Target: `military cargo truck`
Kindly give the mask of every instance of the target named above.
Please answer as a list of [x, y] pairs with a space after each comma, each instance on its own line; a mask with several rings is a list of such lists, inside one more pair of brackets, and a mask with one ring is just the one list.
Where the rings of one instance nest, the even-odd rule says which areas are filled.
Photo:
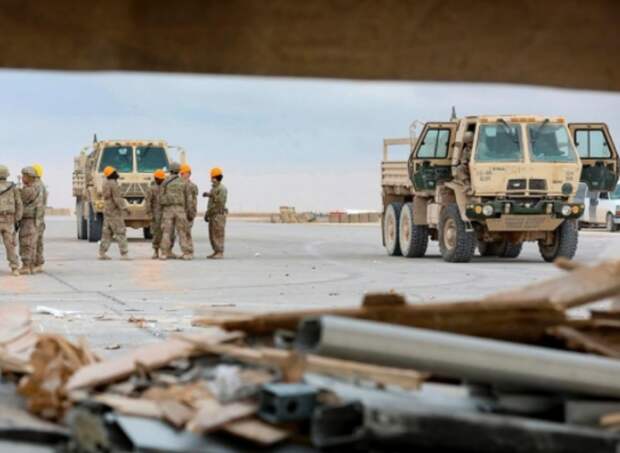
[[176, 150], [179, 163], [185, 163], [186, 159], [185, 151], [178, 147], [172, 147], [162, 140], [97, 140], [96, 135], [93, 144], [82, 149], [79, 155], [74, 158], [73, 187], [73, 194], [76, 200], [77, 239], [96, 242], [101, 239], [103, 219], [103, 210], [102, 185], [104, 180], [103, 171], [105, 167], [112, 166], [117, 169], [122, 196], [126, 200], [130, 213], [125, 220], [126, 226], [137, 229], [143, 229], [143, 234], [146, 239], [152, 238], [149, 219], [146, 213], [145, 196], [155, 170], [160, 169], [167, 170], [173, 159], [172, 153]]
[[[480, 255], [513, 258], [519, 257], [524, 241], [536, 241], [544, 261], [552, 261], [559, 257], [573, 258], [577, 248], [578, 236], [577, 220], [584, 211], [583, 200], [576, 196], [583, 183], [592, 191], [613, 191], [618, 180], [618, 155], [607, 126], [601, 123], [579, 123], [567, 124], [564, 118], [523, 115], [497, 115], [493, 116], [471, 116], [444, 122], [424, 123], [419, 135], [413, 127], [409, 139], [384, 139], [384, 155], [382, 165], [382, 187], [383, 209], [382, 226], [383, 242], [389, 255], [403, 255], [407, 257], [421, 257], [425, 255], [429, 240], [437, 240], [444, 260], [450, 262], [469, 262], [478, 248]], [[390, 148], [396, 145], [408, 145], [409, 160], [389, 160]]]

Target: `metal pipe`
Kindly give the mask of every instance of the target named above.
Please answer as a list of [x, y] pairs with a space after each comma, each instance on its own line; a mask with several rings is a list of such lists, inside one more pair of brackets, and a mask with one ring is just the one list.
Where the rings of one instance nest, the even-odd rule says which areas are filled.
[[399, 367], [407, 367], [476, 382], [500, 384], [559, 392], [620, 397], [620, 361], [585, 354], [569, 352], [428, 330], [333, 316], [305, 319], [300, 325], [296, 345], [299, 349], [323, 355], [364, 362]]

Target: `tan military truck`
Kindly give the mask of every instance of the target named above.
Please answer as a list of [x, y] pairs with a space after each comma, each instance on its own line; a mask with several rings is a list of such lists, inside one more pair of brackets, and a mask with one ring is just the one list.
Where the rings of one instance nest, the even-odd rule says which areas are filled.
[[[429, 239], [437, 240], [444, 260], [450, 262], [467, 262], [471, 260], [477, 247], [481, 255], [515, 258], [520, 254], [524, 241], [536, 241], [543, 259], [550, 262], [559, 257], [572, 258], [576, 252], [578, 239], [577, 219], [583, 214], [584, 202], [577, 195], [580, 185], [586, 184], [590, 191], [613, 191], [618, 180], [618, 155], [607, 126], [601, 123], [567, 124], [564, 118], [523, 115], [497, 115], [493, 116], [471, 116], [444, 122], [431, 122], [424, 124], [418, 136], [414, 127], [407, 139], [384, 139], [384, 153], [382, 165], [382, 189], [383, 209], [382, 226], [383, 242], [389, 255], [403, 255], [407, 257], [422, 257], [426, 253]], [[409, 160], [389, 160], [390, 148], [396, 145], [408, 146]]]
[[79, 155], [74, 158], [73, 187], [73, 194], [76, 200], [77, 239], [95, 242], [101, 240], [103, 217], [102, 185], [104, 180], [103, 171], [105, 167], [112, 166], [117, 169], [122, 196], [127, 202], [130, 213], [125, 220], [126, 226], [143, 230], [143, 234], [146, 239], [152, 238], [149, 219], [146, 213], [145, 196], [155, 170], [160, 169], [167, 170], [173, 159], [172, 153], [176, 150], [179, 163], [186, 163], [186, 154], [182, 148], [169, 146], [164, 140], [97, 140], [96, 135], [93, 144], [82, 149]]

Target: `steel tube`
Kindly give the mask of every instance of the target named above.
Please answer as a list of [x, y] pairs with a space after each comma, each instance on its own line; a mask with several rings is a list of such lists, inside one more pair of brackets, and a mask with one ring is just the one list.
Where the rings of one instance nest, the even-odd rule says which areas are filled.
[[602, 396], [620, 397], [620, 361], [585, 354], [569, 352], [428, 330], [334, 316], [305, 319], [300, 325], [296, 346], [300, 349], [323, 355], [364, 362], [397, 367], [406, 367], [481, 383], [501, 384], [550, 391], [555, 393], [564, 392]]

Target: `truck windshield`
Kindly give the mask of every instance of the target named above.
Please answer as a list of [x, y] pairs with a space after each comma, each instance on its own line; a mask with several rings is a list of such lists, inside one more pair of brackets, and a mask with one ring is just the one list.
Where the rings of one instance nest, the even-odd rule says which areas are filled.
[[570, 141], [568, 130], [564, 125], [545, 122], [546, 123], [528, 124], [527, 128], [531, 152], [531, 160], [538, 162], [576, 162], [577, 158], [576, 154]]
[[168, 160], [165, 149], [163, 147], [155, 146], [138, 146], [136, 149], [137, 171], [141, 173], [151, 173], [159, 169], [168, 170]]
[[476, 150], [476, 160], [480, 162], [517, 162], [522, 160], [523, 156], [521, 134], [519, 125], [503, 123], [481, 125], [478, 138], [478, 142]]
[[133, 171], [133, 150], [131, 146], [110, 146], [104, 148], [100, 162], [99, 168], [99, 172], [103, 171], [105, 167], [110, 166], [114, 167], [119, 173], [128, 173]]

